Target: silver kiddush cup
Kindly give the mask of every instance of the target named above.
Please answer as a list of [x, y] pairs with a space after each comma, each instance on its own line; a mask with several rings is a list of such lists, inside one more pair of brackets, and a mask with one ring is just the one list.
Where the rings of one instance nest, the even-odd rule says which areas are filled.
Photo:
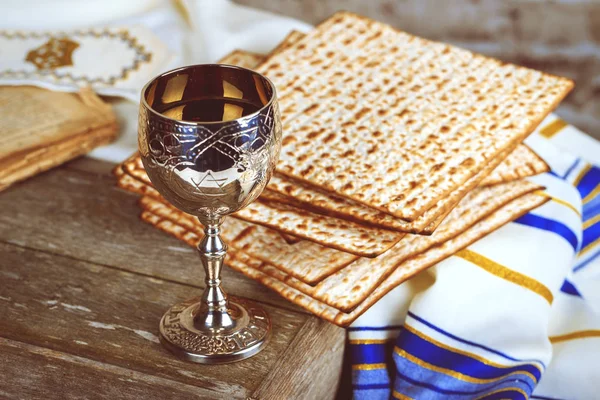
[[260, 74], [247, 69], [226, 65], [210, 64], [185, 67], [164, 73], [147, 84], [142, 91], [139, 118], [139, 149], [145, 169], [152, 183], [165, 199], [182, 211], [197, 217], [204, 228], [204, 236], [198, 246], [201, 262], [204, 268], [206, 287], [202, 296], [175, 305], [169, 309], [160, 322], [160, 338], [163, 345], [178, 356], [198, 363], [213, 364], [242, 360], [259, 352], [267, 342], [271, 329], [271, 322], [265, 311], [255, 303], [240, 298], [228, 297], [222, 289], [220, 275], [227, 248], [219, 236], [224, 217], [246, 206], [258, 197], [270, 179], [279, 155], [282, 132], [275, 89], [271, 81]]

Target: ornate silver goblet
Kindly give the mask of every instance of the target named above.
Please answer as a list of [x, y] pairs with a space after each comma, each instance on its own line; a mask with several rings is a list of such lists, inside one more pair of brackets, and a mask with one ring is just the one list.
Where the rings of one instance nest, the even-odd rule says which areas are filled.
[[270, 334], [271, 324], [268, 315], [256, 304], [246, 300], [227, 296], [220, 286], [220, 275], [227, 248], [219, 236], [220, 228], [225, 216], [245, 207], [259, 196], [269, 180], [278, 158], [281, 144], [281, 126], [274, 84], [265, 77], [253, 71], [228, 65], [211, 64], [185, 67], [164, 73], [147, 84], [142, 91], [139, 119], [139, 148], [145, 169], [155, 188], [171, 203], [180, 210], [197, 217], [203, 226], [205, 234], [198, 246], [201, 262], [204, 268], [206, 287], [202, 296], [173, 306], [163, 317], [160, 323], [160, 340], [169, 350], [181, 357], [196, 362], [210, 364], [237, 361], [254, 355], [263, 348]]

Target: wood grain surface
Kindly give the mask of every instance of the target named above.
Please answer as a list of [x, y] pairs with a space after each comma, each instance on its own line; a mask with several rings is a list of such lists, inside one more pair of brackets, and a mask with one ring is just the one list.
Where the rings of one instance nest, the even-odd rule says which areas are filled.
[[335, 399], [340, 378], [345, 335], [343, 330], [307, 314], [264, 287], [227, 268], [223, 272], [225, 289], [234, 294], [260, 301], [273, 319], [273, 335], [265, 350], [251, 359], [221, 366], [203, 366], [179, 360], [162, 348], [158, 341], [158, 320], [171, 304], [199, 294], [203, 285], [203, 275], [196, 252], [138, 220], [137, 197], [115, 187], [110, 171], [114, 165], [87, 159], [81, 159], [12, 187], [0, 195], [0, 273], [3, 283], [0, 287], [0, 349], [3, 360], [0, 366], [0, 398], [25, 398], [216, 398], [289, 399], [296, 398]]

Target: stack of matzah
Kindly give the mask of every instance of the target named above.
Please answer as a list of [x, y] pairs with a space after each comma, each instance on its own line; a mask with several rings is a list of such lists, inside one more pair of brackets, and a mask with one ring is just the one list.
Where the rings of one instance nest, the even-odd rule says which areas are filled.
[[[397, 31], [385, 25], [348, 13], [338, 13], [307, 35], [293, 33], [267, 58], [237, 51], [220, 61], [255, 68], [272, 79], [277, 87], [284, 128], [283, 146], [277, 172], [258, 201], [225, 220], [222, 237], [231, 245], [227, 265], [268, 286], [295, 303], [336, 324], [348, 325], [383, 295], [413, 275], [455, 253], [499, 227], [547, 201], [538, 186], [522, 178], [548, 171], [547, 165], [521, 142], [572, 88], [571, 81], [508, 64], [444, 44], [432, 42]], [[197, 220], [170, 206], [152, 186], [137, 155], [117, 167], [119, 186], [142, 194], [142, 219], [192, 245], [198, 243], [203, 231]]]
[[78, 93], [57, 92], [30, 86], [2, 86], [0, 90], [0, 119], [3, 123], [0, 127], [0, 192], [15, 183], [59, 165], [89, 152], [99, 146], [110, 143], [117, 135], [118, 127], [113, 109], [88, 88], [84, 88]]

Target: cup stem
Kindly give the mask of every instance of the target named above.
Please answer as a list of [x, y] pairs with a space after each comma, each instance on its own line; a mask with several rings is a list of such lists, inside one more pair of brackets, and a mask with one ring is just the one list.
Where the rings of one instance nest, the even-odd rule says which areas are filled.
[[216, 331], [232, 327], [234, 323], [228, 311], [228, 299], [227, 294], [221, 289], [221, 272], [227, 249], [227, 245], [221, 240], [220, 235], [221, 225], [225, 217], [219, 217], [212, 219], [198, 218], [204, 227], [204, 236], [198, 246], [200, 258], [205, 271], [205, 280], [206, 286], [202, 296], [200, 306], [194, 317], [194, 324], [197, 329]]
[[160, 339], [162, 344], [173, 353], [183, 358], [194, 362], [206, 364], [217, 364], [243, 360], [259, 352], [267, 343], [271, 330], [270, 318], [260, 305], [251, 301], [233, 296], [229, 298], [221, 288], [220, 275], [227, 249], [219, 235], [223, 217], [210, 219], [206, 218], [199, 218], [204, 227], [205, 235], [197, 247], [205, 273], [206, 287], [202, 295], [174, 305], [163, 315], [160, 324]]

